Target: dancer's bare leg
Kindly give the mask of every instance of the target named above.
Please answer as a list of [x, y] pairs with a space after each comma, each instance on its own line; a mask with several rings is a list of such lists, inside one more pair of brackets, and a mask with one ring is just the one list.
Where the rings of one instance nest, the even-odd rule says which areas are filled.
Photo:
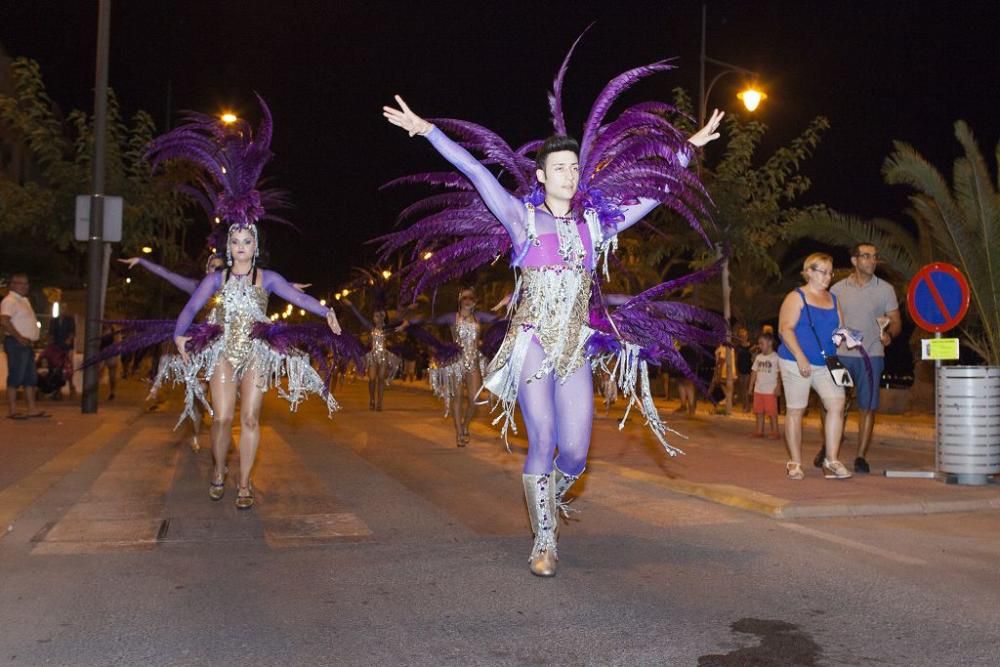
[[465, 445], [464, 436], [464, 428], [465, 424], [464, 420], [465, 406], [465, 384], [464, 378], [455, 382], [453, 386], [450, 401], [450, 408], [454, 424], [456, 435], [456, 442], [457, 446], [461, 447]]
[[370, 361], [366, 370], [368, 380], [369, 398], [370, 398], [369, 409], [374, 411], [376, 404], [377, 369], [377, 364], [373, 361]]
[[463, 411], [462, 434], [466, 442], [468, 442], [470, 435], [469, 427], [476, 414], [476, 396], [483, 383], [479, 367], [474, 367], [471, 371], [464, 376], [465, 399], [467, 402]]
[[229, 361], [221, 358], [210, 380], [211, 402], [214, 414], [210, 431], [214, 466], [213, 482], [221, 483], [224, 477], [227, 457], [230, 448], [238, 385], [233, 379], [234, 371]]
[[257, 373], [252, 370], [248, 370], [241, 379], [240, 388], [241, 430], [239, 443], [240, 459], [240, 482], [239, 487], [241, 491], [249, 488], [250, 478], [256, 455], [260, 438], [259, 421], [262, 400], [264, 393], [258, 385]]

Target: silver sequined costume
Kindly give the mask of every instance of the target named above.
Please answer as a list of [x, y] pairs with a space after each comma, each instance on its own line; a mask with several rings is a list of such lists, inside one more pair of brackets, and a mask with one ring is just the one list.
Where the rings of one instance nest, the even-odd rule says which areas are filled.
[[457, 313], [450, 328], [453, 340], [460, 346], [461, 351], [457, 360], [446, 366], [430, 368], [428, 372], [429, 381], [434, 395], [445, 401], [445, 417], [449, 415], [452, 400], [459, 392], [459, 388], [473, 368], [479, 368], [481, 378], [486, 375], [486, 360], [481, 353], [478, 346], [479, 341], [480, 325], [475, 316], [470, 320], [460, 320]]
[[[221, 372], [220, 360], [225, 359], [233, 369], [233, 381], [238, 382], [247, 371], [256, 373], [258, 385], [263, 392], [275, 386], [281, 397], [289, 401], [292, 412], [311, 393], [323, 397], [330, 415], [340, 407], [328, 390], [324, 381], [312, 367], [308, 354], [295, 351], [280, 353], [265, 342], [252, 336], [254, 324], [270, 322], [266, 314], [268, 294], [264, 288], [243, 277], [234, 276], [224, 283], [213, 299], [213, 307], [205, 321], [222, 327], [221, 335], [200, 351], [189, 355], [189, 361], [186, 365], [178, 354], [167, 355], [162, 358], [151, 392], [156, 392], [165, 381], [185, 384], [185, 406], [178, 425], [187, 417], [198, 419], [193, 404], [199, 400], [210, 414], [214, 414], [204, 392], [204, 382], [210, 381], [216, 372]], [[284, 388], [281, 380], [286, 379]]]

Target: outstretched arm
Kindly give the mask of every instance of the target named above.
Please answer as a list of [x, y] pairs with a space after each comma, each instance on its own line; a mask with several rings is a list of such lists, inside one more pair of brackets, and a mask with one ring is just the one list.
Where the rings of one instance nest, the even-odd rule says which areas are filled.
[[263, 270], [263, 288], [269, 292], [276, 294], [287, 302], [297, 307], [308, 311], [327, 320], [335, 335], [340, 333], [340, 327], [333, 310], [323, 305], [315, 298], [303, 292], [297, 290], [284, 278], [276, 272], [268, 270]]
[[346, 298], [342, 298], [340, 302], [348, 306], [357, 319], [361, 324], [364, 329], [369, 330], [373, 329], [373, 323], [362, 314], [351, 301]]
[[[617, 234], [640, 221], [659, 204], [658, 200], [639, 197], [637, 204], [622, 207], [624, 219], [616, 228]], [[702, 147], [711, 141], [719, 138], [718, 127], [725, 113], [716, 109], [704, 127], [699, 130], [688, 138], [687, 142], [695, 147]], [[691, 157], [689, 145], [678, 153], [678, 158], [683, 168], [688, 166]]]
[[222, 273], [214, 273], [205, 277], [194, 290], [189, 300], [178, 317], [174, 332], [175, 338], [185, 334], [199, 311], [218, 290], [221, 286]]
[[193, 293], [199, 284], [197, 280], [184, 277], [172, 272], [161, 266], [143, 258], [135, 257], [126, 259], [117, 260], [122, 263], [127, 264], [130, 269], [137, 265], [141, 266], [154, 275], [166, 281], [176, 288], [189, 294]]
[[499, 220], [518, 247], [522, 244], [526, 236], [523, 224], [523, 205], [500, 184], [490, 171], [466, 150], [450, 139], [439, 129], [413, 112], [398, 94], [395, 99], [399, 105], [399, 109], [388, 106], [383, 106], [383, 114], [389, 122], [406, 130], [411, 137], [417, 135], [425, 136], [440, 154], [469, 179], [488, 208]]

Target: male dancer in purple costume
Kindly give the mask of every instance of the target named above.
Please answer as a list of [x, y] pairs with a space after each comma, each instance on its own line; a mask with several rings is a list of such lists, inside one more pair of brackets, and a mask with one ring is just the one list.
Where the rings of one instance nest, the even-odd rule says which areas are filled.
[[[490, 367], [485, 386], [496, 393], [515, 381], [517, 402], [523, 412], [529, 443], [522, 479], [535, 541], [529, 562], [531, 572], [538, 576], [555, 576], [557, 556], [557, 509], [565, 494], [585, 469], [593, 418], [592, 372], [584, 357], [582, 335], [586, 327], [587, 309], [596, 262], [596, 248], [608, 238], [595, 238], [574, 203], [580, 177], [578, 142], [561, 134], [549, 138], [536, 154], [536, 176], [544, 191], [544, 202], [536, 209], [509, 193], [480, 162], [436, 127], [413, 112], [399, 96], [394, 97], [400, 108], [383, 107], [385, 119], [409, 133], [426, 137], [435, 149], [470, 180], [480, 196], [508, 233], [524, 277], [523, 297], [512, 320], [511, 332]], [[620, 206], [625, 219], [617, 223], [613, 235], [638, 222], [659, 203], [639, 196], [637, 204]], [[723, 114], [715, 110], [706, 126], [687, 140], [698, 148], [719, 137], [717, 130]], [[685, 165], [688, 154], [680, 157]]]

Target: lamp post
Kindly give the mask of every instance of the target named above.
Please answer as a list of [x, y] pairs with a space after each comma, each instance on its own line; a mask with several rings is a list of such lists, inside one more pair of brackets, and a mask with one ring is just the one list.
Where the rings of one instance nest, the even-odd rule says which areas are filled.
[[[706, 119], [708, 98], [712, 89], [719, 80], [728, 74], [737, 73], [747, 76], [754, 80], [758, 78], [756, 72], [727, 62], [709, 57], [706, 53], [706, 37], [707, 9], [704, 3], [702, 9], [701, 35], [699, 61], [700, 69], [698, 115], [698, 127], [703, 127]], [[718, 256], [722, 259], [721, 278], [723, 309], [723, 316], [731, 334], [731, 292], [729, 263], [728, 258], [723, 258], [721, 245], [717, 250]], [[733, 348], [726, 345], [725, 354], [726, 388], [725, 414], [731, 414], [734, 380], [732, 371], [733, 363]], [[750, 86], [739, 93], [738, 97], [749, 111], [753, 112], [766, 97], [766, 94]], [[706, 88], [706, 68], [708, 64], [724, 68], [714, 76]]]
[[[95, 82], [94, 143], [92, 162], [91, 199], [89, 226], [85, 333], [85, 360], [90, 361], [99, 351], [106, 285], [102, 276], [106, 276], [108, 247], [103, 238], [106, 139], [107, 131], [108, 62], [109, 52], [111, 0], [100, 0], [98, 4], [98, 25]], [[81, 397], [81, 412], [85, 414], [97, 413], [98, 407], [99, 368], [91, 363], [84, 370]]]

